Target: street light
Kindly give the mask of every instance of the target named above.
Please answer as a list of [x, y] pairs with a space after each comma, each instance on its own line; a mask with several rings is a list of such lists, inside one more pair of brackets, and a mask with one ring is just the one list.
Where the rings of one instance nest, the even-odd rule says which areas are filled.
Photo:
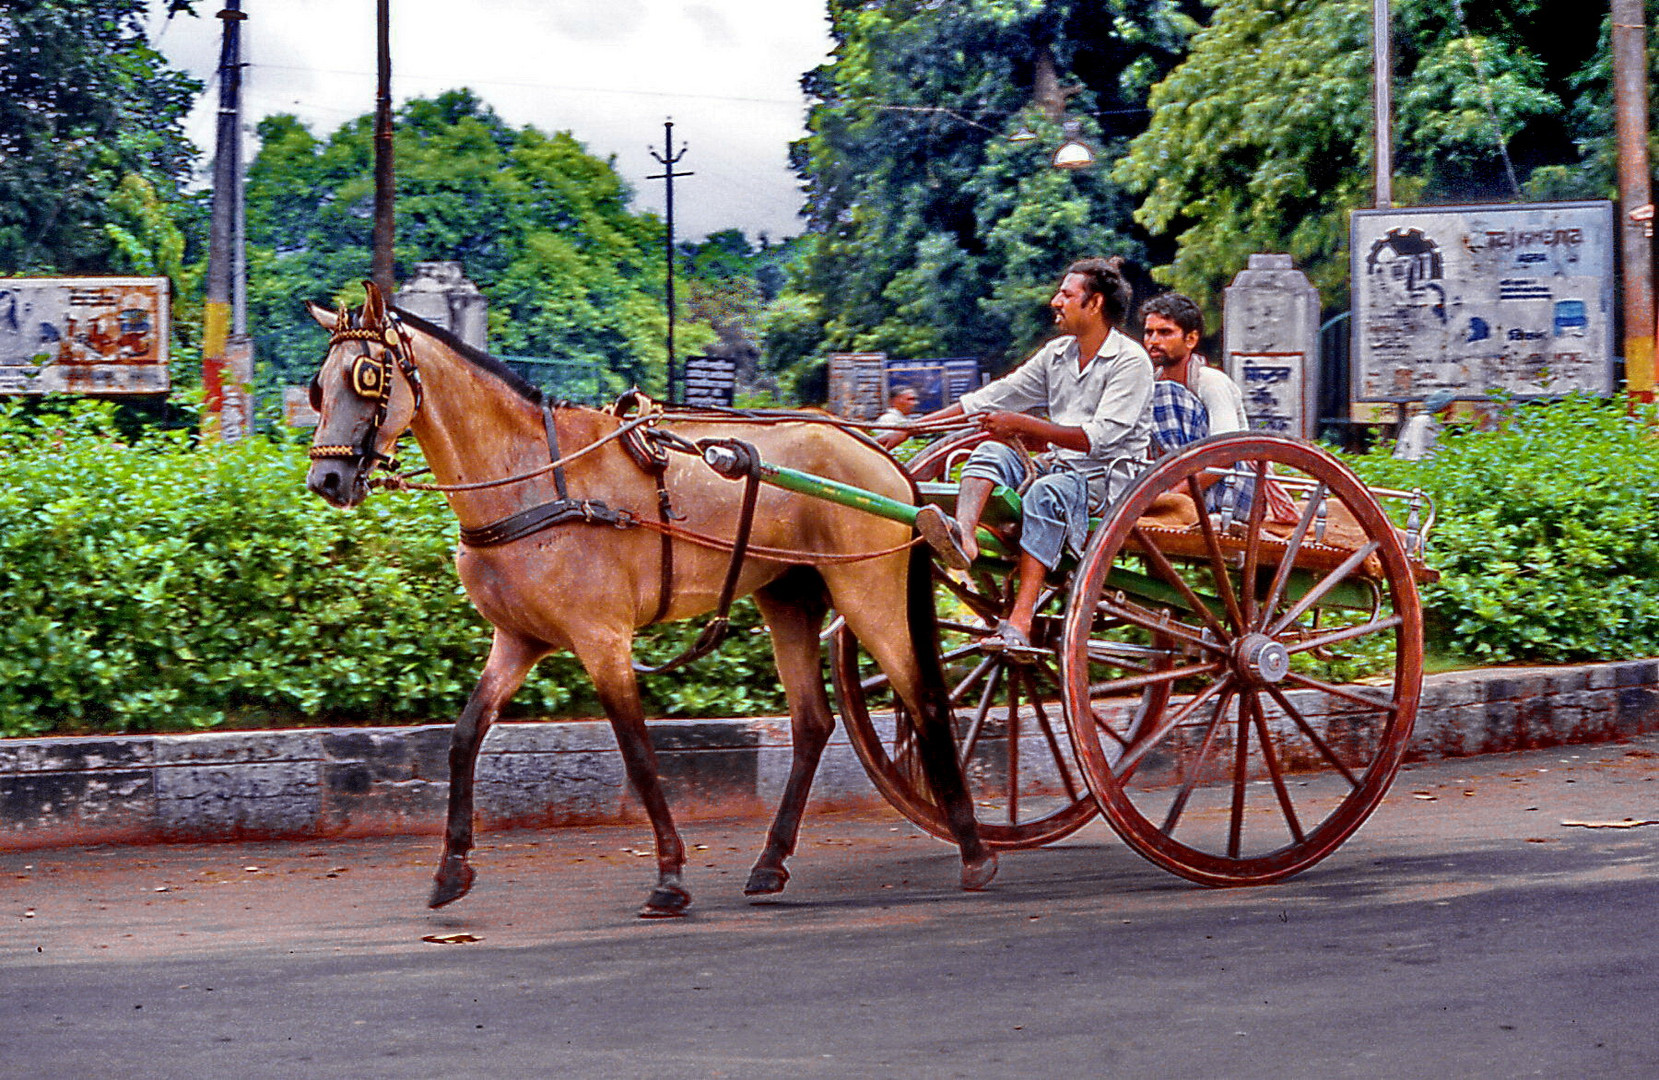
[[1086, 168], [1094, 163], [1095, 156], [1088, 146], [1080, 141], [1081, 127], [1076, 120], [1067, 120], [1064, 129], [1066, 140], [1054, 153], [1051, 160], [1052, 167], [1070, 170]]

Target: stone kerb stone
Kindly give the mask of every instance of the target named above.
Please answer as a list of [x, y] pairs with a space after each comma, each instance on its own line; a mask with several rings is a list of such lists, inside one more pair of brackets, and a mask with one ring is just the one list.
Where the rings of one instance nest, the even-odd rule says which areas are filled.
[[[23, 848], [68, 844], [440, 832], [447, 795], [449, 725], [399, 727], [0, 740], [0, 848]], [[1408, 760], [1420, 760], [1619, 739], [1659, 730], [1659, 660], [1639, 660], [1586, 666], [1493, 669], [1441, 674], [1427, 678]], [[490, 731], [479, 760], [477, 805], [481, 828], [563, 826], [644, 818], [631, 795], [609, 725], [601, 721], [502, 723]], [[669, 795], [679, 817], [770, 813], [781, 795], [790, 766], [790, 727], [787, 717], [736, 720], [666, 720], [649, 726]], [[881, 802], [840, 729], [822, 758], [813, 793], [814, 806], [869, 806]], [[1284, 698], [1312, 729], [1339, 740], [1352, 726], [1371, 722], [1362, 712], [1312, 691], [1290, 690]], [[1311, 763], [1317, 753], [1283, 709], [1270, 701], [1264, 711], [1268, 723]], [[1022, 762], [1046, 761], [1032, 726], [1021, 748]], [[1160, 768], [1154, 754], [1144, 769]]]

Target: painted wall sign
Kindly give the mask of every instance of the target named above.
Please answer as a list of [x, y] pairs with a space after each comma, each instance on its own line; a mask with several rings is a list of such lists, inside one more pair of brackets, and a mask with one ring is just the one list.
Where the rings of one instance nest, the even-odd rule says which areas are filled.
[[0, 278], [0, 393], [19, 394], [69, 393], [102, 395], [165, 393], [169, 388], [170, 291], [167, 278]]
[[696, 355], [684, 357], [683, 379], [684, 403], [693, 406], [732, 407], [735, 398], [736, 364], [734, 360], [716, 356]]
[[1482, 398], [1491, 390], [1503, 390], [1520, 397], [1555, 396], [1578, 390], [1606, 395], [1612, 392], [1615, 341], [1613, 300], [1615, 227], [1612, 203], [1599, 201], [1509, 205], [1456, 206], [1356, 211], [1351, 219], [1351, 268], [1353, 288], [1352, 388], [1355, 401], [1415, 401], [1446, 388], [1465, 398]]
[[829, 408], [832, 413], [851, 419], [874, 419], [885, 407], [885, 371], [886, 353], [834, 353], [829, 357], [828, 386]]

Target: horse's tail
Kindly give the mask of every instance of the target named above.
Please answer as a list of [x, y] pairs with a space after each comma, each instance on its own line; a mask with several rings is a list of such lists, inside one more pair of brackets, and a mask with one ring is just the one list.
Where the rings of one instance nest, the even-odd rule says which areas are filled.
[[934, 597], [931, 549], [920, 543], [911, 548], [907, 587], [907, 611], [910, 636], [916, 659], [919, 714], [915, 719], [924, 775], [966, 860], [971, 856], [976, 860], [991, 858], [979, 842], [978, 827], [955, 745], [951, 707], [944, 673]]

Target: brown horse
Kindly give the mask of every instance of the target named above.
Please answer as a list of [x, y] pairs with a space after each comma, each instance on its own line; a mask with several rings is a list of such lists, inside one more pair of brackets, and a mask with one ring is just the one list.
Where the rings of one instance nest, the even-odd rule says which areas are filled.
[[[661, 537], [648, 529], [576, 519], [502, 542], [468, 543], [524, 511], [594, 502], [657, 522], [658, 492], [653, 478], [613, 439], [560, 470], [511, 483], [445, 492], [463, 531], [456, 568], [473, 604], [494, 627], [493, 644], [478, 684], [456, 723], [450, 753], [451, 781], [445, 847], [429, 903], [435, 908], [459, 898], [470, 889], [474, 765], [486, 731], [538, 661], [554, 650], [571, 650], [592, 679], [617, 738], [630, 782], [646, 808], [655, 834], [659, 878], [640, 914], [681, 915], [691, 900], [681, 881], [685, 852], [662, 791], [632, 666], [634, 632], [655, 620], [687, 619], [715, 609], [731, 559], [726, 551], [675, 539], [672, 575], [662, 573]], [[793, 763], [779, 808], [744, 891], [752, 896], [782, 891], [812, 777], [834, 723], [822, 680], [818, 636], [829, 606], [837, 609], [923, 723], [923, 767], [947, 806], [961, 854], [963, 888], [981, 889], [995, 873], [995, 855], [981, 843], [951, 738], [924, 547], [905, 548], [909, 527], [823, 501], [761, 487], [750, 540], [753, 547], [829, 555], [889, 551], [880, 557], [817, 566], [752, 556], [741, 562], [735, 594], [753, 594], [770, 629], [777, 667], [790, 704]], [[622, 421], [612, 414], [563, 404], [544, 411], [542, 395], [499, 362], [410, 314], [388, 310], [372, 284], [360, 315], [309, 305], [316, 320], [332, 334], [329, 350], [312, 386], [320, 416], [306, 485], [334, 506], [350, 508], [367, 496], [369, 474], [407, 429], [417, 440], [437, 482], [447, 488], [521, 476], [615, 433]], [[762, 458], [903, 500], [915, 500], [915, 489], [898, 464], [867, 440], [821, 423], [737, 424], [716, 419], [663, 425], [686, 440], [737, 436], [756, 447]], [[664, 481], [680, 528], [708, 537], [733, 538], [744, 484], [719, 476], [693, 454], [670, 454]]]

